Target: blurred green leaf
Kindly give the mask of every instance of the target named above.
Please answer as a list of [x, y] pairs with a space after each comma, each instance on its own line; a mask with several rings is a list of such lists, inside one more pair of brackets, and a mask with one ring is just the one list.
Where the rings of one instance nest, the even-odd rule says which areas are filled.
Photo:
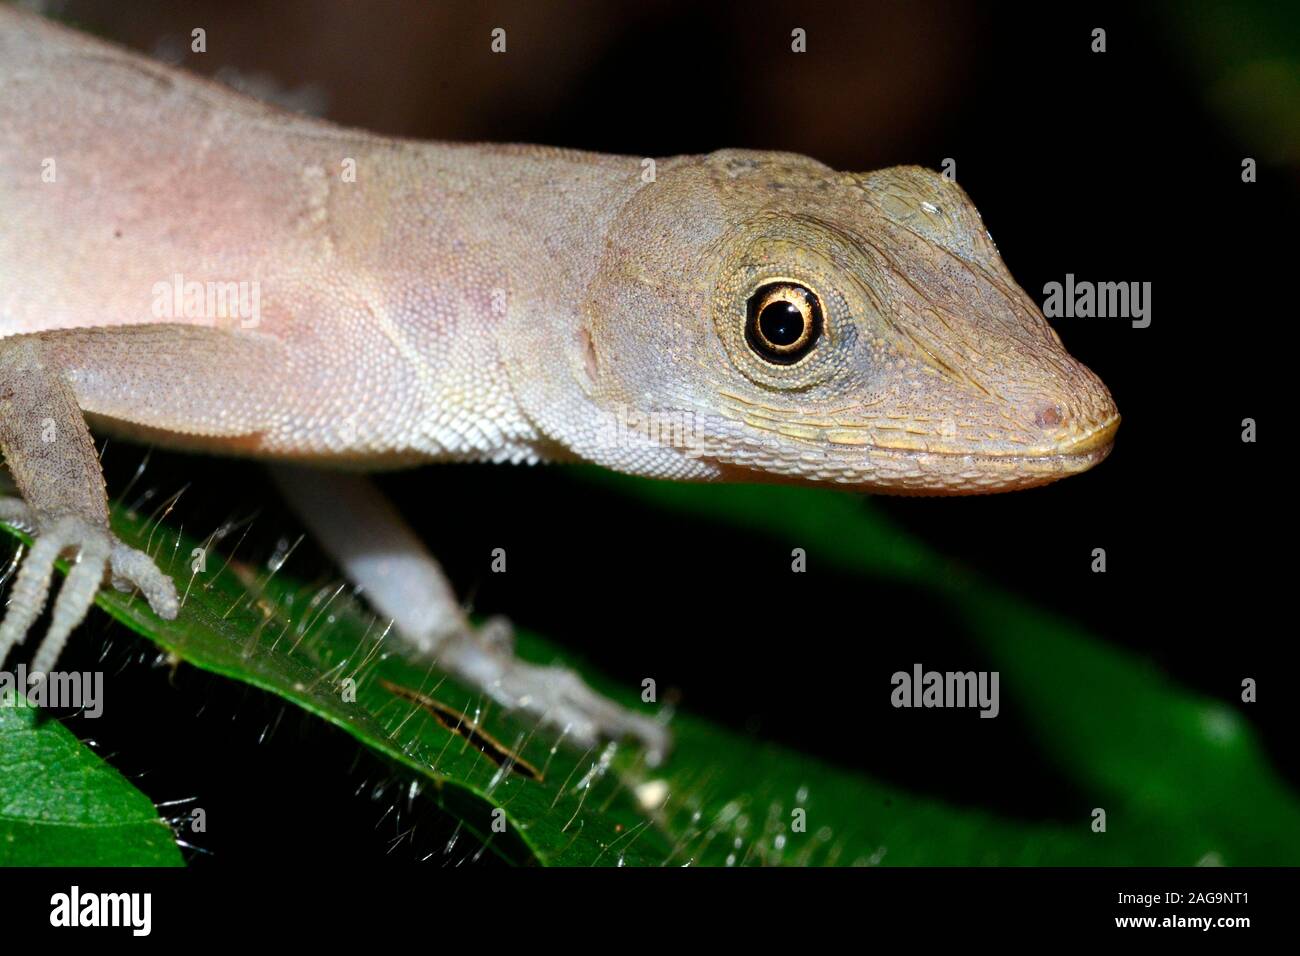
[[1278, 4], [1254, 0], [1231, 3], [1201, 1], [1194, 3], [1167, 3], [1159, 5], [1167, 30], [1179, 43], [1180, 51], [1199, 71], [1204, 100], [1221, 122], [1255, 154], [1272, 163], [1300, 164], [1300, 10], [1293, 4]]
[[1226, 703], [1196, 696], [1172, 684], [1149, 665], [1086, 633], [1073, 623], [1037, 609], [960, 569], [890, 523], [862, 496], [825, 490], [778, 486], [695, 486], [635, 481], [592, 471], [588, 479], [653, 504], [806, 542], [809, 552], [850, 572], [911, 583], [952, 604], [982, 651], [998, 664], [1003, 694], [1017, 699], [1021, 709], [1032, 716], [1043, 758], [1080, 786], [1096, 806], [1107, 808], [1108, 833], [1122, 838], [1128, 855], [1146, 865], [1190, 865], [1207, 857], [1231, 865], [1294, 865], [1300, 862], [1300, 803], [1275, 772], [1245, 721]]

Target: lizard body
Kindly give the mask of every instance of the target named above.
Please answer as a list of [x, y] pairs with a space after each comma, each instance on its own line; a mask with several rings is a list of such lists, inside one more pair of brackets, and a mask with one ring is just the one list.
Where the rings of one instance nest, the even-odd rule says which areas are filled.
[[[121, 587], [138, 586], [163, 617], [177, 613], [174, 588], [149, 559], [112, 539], [98, 464], [83, 416], [105, 430], [176, 447], [359, 470], [438, 460], [585, 460], [633, 474], [670, 479], [810, 481], [892, 493], [964, 494], [1032, 487], [1088, 468], [1108, 454], [1119, 417], [1104, 385], [1073, 358], [1003, 265], [974, 207], [958, 185], [914, 166], [847, 174], [798, 155], [735, 150], [655, 161], [535, 147], [422, 143], [382, 138], [279, 112], [218, 86], [4, 7], [0, 14], [0, 446], [24, 501], [0, 501], [0, 516], [38, 531], [0, 629], [0, 663], [40, 611], [58, 552], [80, 553], [32, 670], [49, 668], [108, 570]], [[337, 474], [313, 483], [281, 480], [305, 519], [411, 642], [507, 703], [541, 709], [580, 738], [627, 731], [663, 746], [661, 729], [603, 702], [565, 672], [514, 663], [503, 637], [473, 633], [431, 558], [357, 476]], [[230, 294], [214, 313], [208, 289]]]

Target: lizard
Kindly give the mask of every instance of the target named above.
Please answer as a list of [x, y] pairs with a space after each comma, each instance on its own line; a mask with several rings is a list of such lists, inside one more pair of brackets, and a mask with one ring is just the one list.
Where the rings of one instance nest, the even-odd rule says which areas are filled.
[[19, 495], [0, 500], [0, 519], [33, 532], [0, 624], [0, 664], [26, 636], [48, 600], [56, 558], [72, 558], [30, 671], [48, 672], [105, 581], [141, 595], [164, 620], [180, 612], [175, 584], [150, 556], [117, 539], [110, 528], [104, 480], [90, 429], [181, 450], [268, 459], [291, 506], [414, 655], [429, 658], [507, 707], [536, 713], [580, 743], [631, 736], [657, 760], [671, 743], [663, 723], [604, 700], [571, 671], [517, 660], [508, 621], [472, 624], [431, 554], [363, 473], [427, 462], [588, 462], [633, 475], [677, 481], [781, 481], [905, 495], [962, 495], [1032, 488], [1093, 467], [1111, 451], [1120, 416], [1105, 384], [1074, 357], [1007, 269], [970, 198], [955, 181], [914, 165], [845, 173], [799, 154], [733, 149], [654, 160], [534, 146], [427, 142], [381, 137], [278, 110], [177, 69], [25, 13], [0, 6], [0, 449]]

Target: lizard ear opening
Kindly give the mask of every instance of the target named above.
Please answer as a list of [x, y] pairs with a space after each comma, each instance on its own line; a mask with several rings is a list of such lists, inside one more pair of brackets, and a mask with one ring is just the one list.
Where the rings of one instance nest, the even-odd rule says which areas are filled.
[[585, 326], [579, 329], [578, 338], [584, 370], [590, 385], [595, 385], [597, 380], [597, 358], [592, 338], [588, 329]]

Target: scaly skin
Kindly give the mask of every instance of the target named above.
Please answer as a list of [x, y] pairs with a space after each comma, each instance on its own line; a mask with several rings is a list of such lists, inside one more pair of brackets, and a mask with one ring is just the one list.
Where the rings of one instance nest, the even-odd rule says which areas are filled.
[[[916, 167], [844, 174], [797, 155], [734, 151], [658, 161], [654, 182], [643, 182], [641, 160], [536, 148], [400, 143], [281, 114], [228, 91], [9, 10], [0, 14], [0, 64], [7, 92], [0, 105], [0, 332], [153, 324], [154, 285], [180, 272], [187, 280], [259, 282], [263, 317], [256, 329], [227, 328], [213, 345], [179, 345], [204, 385], [177, 406], [174, 382], [91, 383], [79, 389], [83, 409], [188, 446], [367, 463], [458, 458], [533, 460], [576, 455], [624, 471], [674, 478], [744, 477], [743, 470], [891, 492], [965, 493], [1028, 487], [1081, 470], [1105, 456], [1118, 418], [1105, 386], [1067, 354], [1037, 308], [1010, 277], [961, 187]], [[820, 295], [827, 312], [822, 340], [804, 360], [786, 368], [763, 361], [743, 340], [747, 301], [755, 286], [774, 276], [797, 279]], [[607, 440], [619, 415], [688, 417], [696, 440], [689, 449]], [[258, 339], [272, 355], [265, 378], [222, 386], [225, 335]], [[55, 158], [59, 181], [41, 182], [41, 160]], [[133, 360], [115, 354], [96, 363], [121, 370]], [[342, 181], [346, 159], [356, 160], [356, 183]], [[166, 320], [211, 327], [210, 316]]]
[[[159, 612], [175, 614], [174, 595], [109, 541], [99, 468], [78, 409], [107, 430], [193, 450], [372, 468], [435, 460], [587, 460], [628, 473], [685, 480], [772, 480], [831, 483], [890, 494], [965, 494], [1032, 487], [1090, 467], [1108, 454], [1119, 417], [1105, 386], [1067, 353], [1032, 301], [1014, 284], [962, 188], [916, 166], [847, 174], [798, 155], [730, 150], [661, 160], [597, 155], [534, 147], [417, 143], [381, 138], [278, 112], [215, 85], [0, 6], [0, 443], [27, 506], [5, 506], [40, 532], [58, 525], [61, 545], [94, 556], [60, 614], [60, 643], [111, 564], [122, 585], [139, 584]], [[158, 314], [158, 285], [184, 281], [252, 283], [260, 293], [257, 317]], [[0, 635], [0, 661], [30, 624], [48, 589], [48, 569], [26, 567]], [[37, 442], [34, 430], [54, 413], [40, 395], [58, 396], [54, 439]], [[804, 348], [773, 339], [809, 330]]]

